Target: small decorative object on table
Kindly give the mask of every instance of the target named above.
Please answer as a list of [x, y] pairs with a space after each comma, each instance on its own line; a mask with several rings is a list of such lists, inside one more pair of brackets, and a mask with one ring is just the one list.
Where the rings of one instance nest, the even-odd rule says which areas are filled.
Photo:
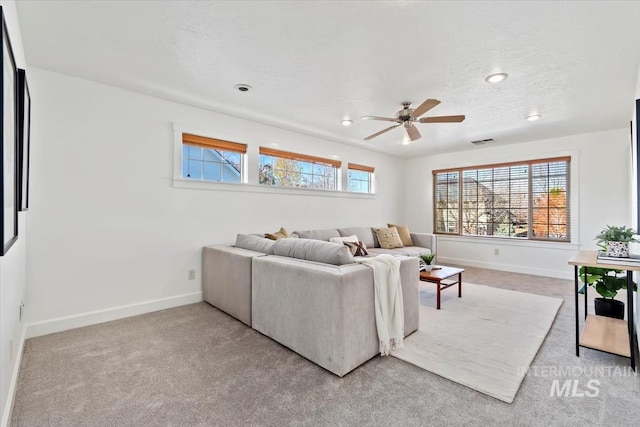
[[424, 253], [419, 255], [420, 261], [420, 271], [430, 271], [433, 269], [433, 265], [431, 264], [435, 258], [436, 254], [434, 253]]
[[640, 242], [634, 238], [636, 231], [625, 226], [611, 226], [607, 225], [595, 238], [598, 244], [604, 251], [607, 256], [624, 258], [629, 257], [629, 242]]

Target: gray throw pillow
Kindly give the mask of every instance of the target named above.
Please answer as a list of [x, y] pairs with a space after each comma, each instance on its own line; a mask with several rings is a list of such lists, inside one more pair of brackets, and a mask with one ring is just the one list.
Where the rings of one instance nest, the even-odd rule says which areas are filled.
[[273, 247], [275, 243], [273, 240], [268, 239], [264, 237], [252, 235], [242, 234], [238, 234], [236, 240], [236, 247], [255, 251], [264, 253], [268, 255], [273, 255]]
[[298, 239], [279, 239], [274, 242], [273, 253], [275, 255], [283, 256], [306, 260], [335, 265], [341, 265], [355, 263], [354, 259], [347, 247], [341, 244], [337, 244], [318, 240], [300, 238]]

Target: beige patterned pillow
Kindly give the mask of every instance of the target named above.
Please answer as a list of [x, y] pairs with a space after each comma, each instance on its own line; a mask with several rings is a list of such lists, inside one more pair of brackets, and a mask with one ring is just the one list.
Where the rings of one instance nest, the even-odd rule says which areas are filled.
[[392, 224], [388, 223], [387, 225], [389, 228], [394, 227], [397, 229], [399, 235], [404, 246], [414, 246], [414, 244], [412, 240], [408, 226], [404, 225], [400, 225]]
[[394, 226], [389, 228], [379, 228], [375, 229], [376, 235], [378, 239], [381, 248], [386, 249], [400, 248], [404, 247], [404, 246], [397, 230]]

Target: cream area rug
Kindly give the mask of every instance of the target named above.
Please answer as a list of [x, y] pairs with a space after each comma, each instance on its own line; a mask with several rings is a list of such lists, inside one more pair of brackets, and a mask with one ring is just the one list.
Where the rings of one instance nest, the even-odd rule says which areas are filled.
[[463, 283], [462, 298], [457, 298], [457, 288], [444, 291], [456, 296], [442, 302], [441, 311], [421, 304], [419, 329], [404, 340], [404, 350], [393, 351], [392, 356], [508, 403], [513, 402], [528, 369], [544, 340], [562, 303], [561, 299], [494, 288], [487, 286]]

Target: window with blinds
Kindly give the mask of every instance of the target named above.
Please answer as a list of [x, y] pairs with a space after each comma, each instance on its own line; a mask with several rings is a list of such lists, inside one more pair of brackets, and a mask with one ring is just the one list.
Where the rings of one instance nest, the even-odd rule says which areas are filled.
[[433, 171], [434, 195], [434, 229], [436, 233], [472, 236], [491, 236], [524, 239], [570, 242], [570, 210], [569, 201], [570, 157], [563, 157], [522, 162]]
[[182, 133], [182, 177], [187, 179], [228, 182], [243, 182], [242, 170], [243, 160], [247, 150], [247, 145], [239, 143], [227, 141], [190, 134]]
[[340, 161], [267, 148], [259, 147], [259, 183], [265, 185], [332, 190], [338, 190], [339, 172], [341, 165]]
[[347, 184], [347, 188], [349, 192], [370, 193], [374, 193], [373, 184], [374, 168], [369, 166], [361, 165], [352, 163], [348, 163]]

